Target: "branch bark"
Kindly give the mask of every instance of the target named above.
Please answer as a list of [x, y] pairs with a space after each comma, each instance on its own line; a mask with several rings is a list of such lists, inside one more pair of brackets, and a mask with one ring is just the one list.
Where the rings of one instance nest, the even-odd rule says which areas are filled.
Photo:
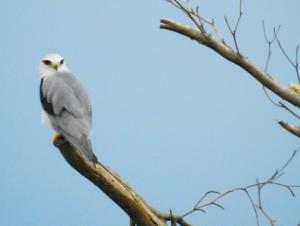
[[271, 76], [263, 70], [259, 68], [255, 65], [249, 60], [240, 53], [239, 53], [226, 44], [226, 43], [216, 39], [211, 35], [205, 32], [202, 32], [189, 26], [182, 24], [176, 22], [168, 19], [160, 19], [161, 24], [160, 27], [162, 29], [169, 30], [175, 32], [192, 39], [205, 46], [213, 50], [226, 59], [230, 61], [239, 66], [246, 71], [259, 82], [263, 85], [282, 98], [294, 105], [300, 108], [300, 95], [290, 90], [286, 87], [282, 85], [278, 82]]
[[122, 178], [111, 170], [99, 163], [94, 164], [87, 160], [82, 156], [67, 142], [61, 141], [61, 144], [57, 145], [61, 153], [67, 162], [77, 171], [93, 183], [115, 202], [120, 208], [122, 208], [135, 223], [136, 225], [141, 226], [165, 226], [167, 225], [164, 219], [160, 218], [160, 213], [148, 204], [137, 194], [133, 188], [128, 185]]
[[300, 128], [293, 125], [291, 125], [285, 122], [280, 120], [279, 122], [278, 120], [278, 124], [280, 125], [289, 132], [293, 134], [298, 137], [300, 137]]

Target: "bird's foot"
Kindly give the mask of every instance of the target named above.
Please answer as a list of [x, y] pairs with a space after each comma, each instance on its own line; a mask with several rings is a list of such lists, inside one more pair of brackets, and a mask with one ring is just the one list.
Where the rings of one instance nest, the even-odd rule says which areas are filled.
[[62, 145], [64, 142], [65, 144], [65, 139], [64, 138], [61, 134], [57, 133], [56, 133], [53, 138], [53, 142], [54, 146], [58, 147]]

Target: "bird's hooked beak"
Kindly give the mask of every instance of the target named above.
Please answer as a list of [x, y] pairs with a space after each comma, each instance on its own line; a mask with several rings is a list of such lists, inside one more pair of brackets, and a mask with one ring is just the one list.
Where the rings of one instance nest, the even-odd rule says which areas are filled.
[[58, 67], [58, 64], [52, 63], [53, 64], [49, 65], [57, 71]]

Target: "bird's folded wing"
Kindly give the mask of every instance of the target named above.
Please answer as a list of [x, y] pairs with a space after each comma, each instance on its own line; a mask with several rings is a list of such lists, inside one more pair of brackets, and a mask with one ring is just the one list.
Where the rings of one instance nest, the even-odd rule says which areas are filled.
[[73, 90], [71, 85], [66, 82], [65, 80], [58, 76], [52, 76], [47, 78], [43, 80], [42, 88], [43, 96], [46, 98], [47, 102], [51, 104], [53, 108], [55, 115], [60, 115], [63, 110], [66, 110], [76, 118], [80, 118], [83, 117], [84, 112], [80, 103]]

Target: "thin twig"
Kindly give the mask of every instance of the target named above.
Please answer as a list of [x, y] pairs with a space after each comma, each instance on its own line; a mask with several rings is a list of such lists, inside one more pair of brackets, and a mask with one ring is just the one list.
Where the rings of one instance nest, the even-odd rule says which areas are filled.
[[268, 93], [265, 86], [262, 86], [264, 92], [269, 101], [274, 105], [278, 107], [282, 107], [272, 99]]
[[299, 152], [299, 148], [295, 150], [294, 150], [292, 154], [288, 160], [289, 161], [285, 161], [287, 162], [278, 170], [278, 174], [280, 174], [285, 170], [295, 157], [298, 152]]
[[175, 216], [174, 218], [171, 208], [170, 210], [171, 222], [171, 226], [177, 226], [177, 222]]
[[257, 205], [256, 208], [261, 211], [261, 212], [263, 215], [269, 222], [271, 226], [275, 226], [276, 222], [277, 221], [273, 219], [270, 215], [265, 212], [265, 211], [261, 206]]
[[175, 0], [167, 0], [167, 1], [175, 6], [183, 12], [184, 12], [184, 14], [190, 18], [190, 19], [196, 26], [201, 32], [205, 32], [204, 28], [203, 28], [202, 24], [199, 24], [195, 19], [193, 16], [193, 10], [190, 8], [183, 6], [184, 5], [179, 2], [181, 1]]
[[206, 195], [213, 194], [221, 194], [217, 191], [209, 191], [205, 193], [198, 201], [195, 205], [194, 208], [198, 208], [196, 207], [208, 196]]
[[241, 55], [239, 49], [236, 36], [237, 30], [241, 20], [243, 14], [242, 7], [242, 0], [240, 0], [239, 11], [239, 15], [234, 29], [232, 29], [230, 25], [226, 16], [224, 18], [228, 28], [233, 38], [236, 50], [239, 55]]
[[[274, 34], [272, 39], [270, 39], [268, 38], [265, 25], [265, 23], [263, 20], [262, 24], [263, 22], [263, 31], [265, 40], [268, 45], [268, 54], [265, 66], [265, 70], [267, 73], [269, 62], [270, 61], [272, 52], [271, 51], [273, 42], [275, 41], [275, 36]], [[278, 27], [276, 31], [276, 34], [278, 34], [280, 27]]]
[[299, 63], [298, 59], [299, 45], [297, 45], [296, 50], [295, 64], [295, 68], [298, 78], [299, 82], [300, 80], [300, 79], [299, 76], [300, 78], [299, 73]]
[[178, 0], [165, 0], [177, 8], [185, 14], [196, 26], [200, 32], [205, 33], [206, 33], [204, 26], [206, 24], [210, 26], [214, 32], [216, 36], [216, 38], [224, 43], [225, 43], [223, 38], [218, 29], [213, 19], [209, 20], [205, 18], [199, 14], [199, 6], [198, 6], [194, 9], [185, 5]]
[[268, 93], [265, 86], [262, 86], [264, 92], [269, 101], [274, 105], [278, 107], [283, 108], [293, 115], [295, 117], [300, 120], [300, 116], [285, 104], [283, 102], [279, 101], [278, 102], [278, 103], [273, 100]]
[[255, 204], [250, 194], [249, 193], [249, 192], [246, 188], [244, 191], [246, 194], [252, 206], [254, 214], [255, 214], [256, 222], [257, 226], [259, 226], [259, 220], [258, 215]]
[[285, 109], [298, 119], [300, 120], [300, 116], [289, 108], [289, 107], [280, 101], [278, 102], [280, 106], [281, 107]]
[[295, 194], [295, 192], [294, 194], [293, 188], [300, 188], [300, 185], [286, 185], [281, 183], [275, 182], [270, 182], [270, 184], [272, 184], [280, 186], [287, 189], [294, 198]]
[[295, 62], [293, 62], [293, 61], [289, 56], [283, 47], [278, 37], [278, 32], [277, 34], [274, 28], [274, 35], [277, 43], [280, 48], [281, 51], [284, 55], [288, 61], [294, 68], [296, 72], [299, 84], [300, 84], [300, 79], [299, 66], [298, 59], [299, 45], [297, 45], [296, 49], [296, 53]]
[[[180, 216], [183, 218], [195, 212], [196, 211], [200, 211], [205, 212], [205, 208], [208, 206], [215, 206], [224, 209], [224, 207], [218, 203], [219, 200], [228, 195], [235, 192], [240, 191], [244, 192], [249, 200], [253, 209], [255, 215], [256, 221], [257, 226], [259, 226], [259, 220], [257, 210], [258, 208], [262, 213], [269, 221], [269, 222], [274, 224], [275, 220], [271, 218], [264, 208], [262, 203], [261, 194], [262, 189], [267, 185], [272, 185], [281, 187], [289, 191], [292, 196], [296, 195], [293, 190], [295, 188], [300, 188], [300, 185], [288, 185], [275, 181], [281, 177], [284, 173], [284, 171], [291, 162], [295, 157], [297, 153], [300, 149], [300, 147], [294, 151], [287, 161], [278, 170], [276, 169], [274, 173], [268, 178], [264, 181], [260, 181], [256, 178], [256, 183], [243, 187], [238, 187], [227, 191], [223, 193], [221, 193], [214, 191], [209, 191], [204, 194], [199, 200], [193, 208], [193, 209]], [[255, 203], [253, 198], [250, 194], [249, 190], [256, 187], [257, 191], [256, 197], [258, 204]], [[218, 194], [209, 201], [203, 203], [204, 199], [210, 194]]]
[[185, 221], [185, 220], [182, 216], [178, 215], [174, 215], [173, 212], [170, 211], [170, 213], [160, 213], [160, 217], [166, 221], [170, 221], [171, 223], [172, 219], [176, 221], [176, 223], [182, 226], [192, 226], [192, 225]]

